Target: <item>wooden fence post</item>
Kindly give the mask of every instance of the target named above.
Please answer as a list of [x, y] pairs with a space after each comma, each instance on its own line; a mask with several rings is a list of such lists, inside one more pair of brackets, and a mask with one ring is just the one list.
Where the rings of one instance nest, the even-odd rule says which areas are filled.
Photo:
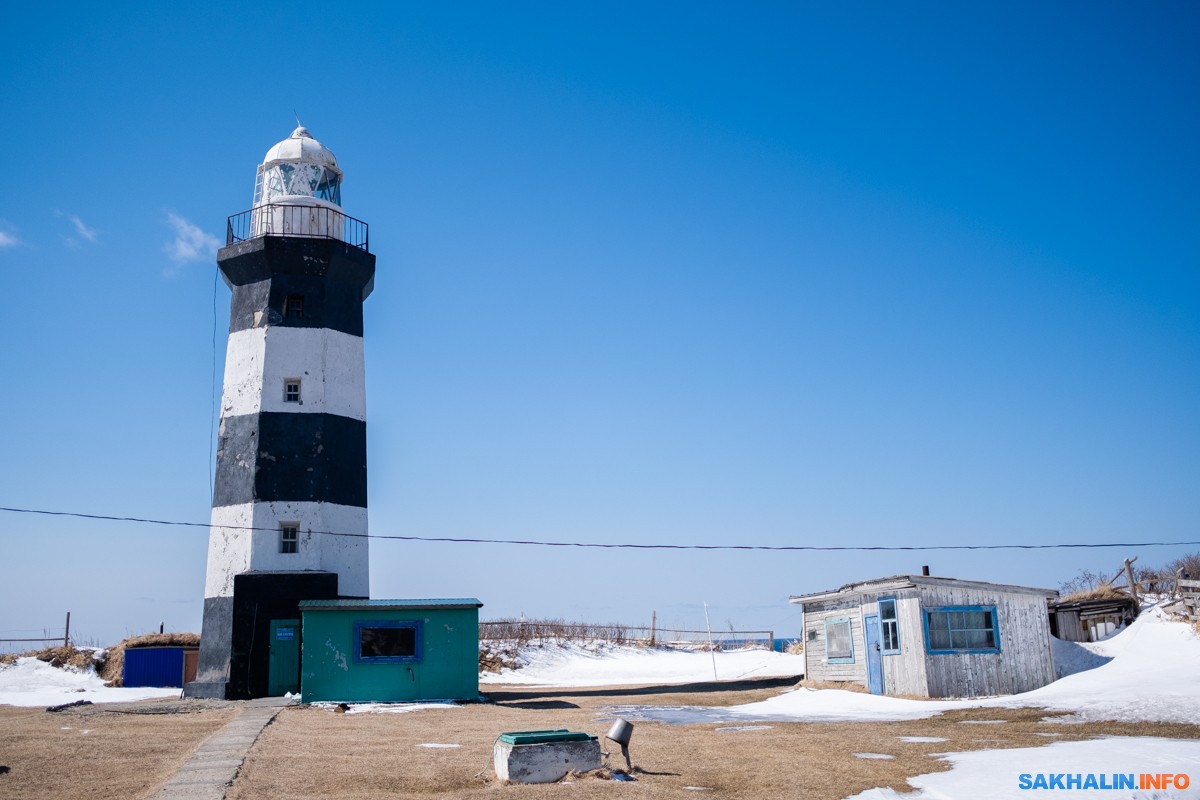
[[1132, 567], [1132, 563], [1137, 560], [1136, 555], [1132, 560], [1128, 558], [1124, 559], [1124, 570], [1129, 588], [1130, 594], [1135, 603], [1140, 607], [1140, 603], [1137, 586], [1135, 582]]
[[64, 648], [69, 646], [70, 615], [71, 617], [70, 611], [66, 612], [66, 617], [64, 633], [63, 646]]

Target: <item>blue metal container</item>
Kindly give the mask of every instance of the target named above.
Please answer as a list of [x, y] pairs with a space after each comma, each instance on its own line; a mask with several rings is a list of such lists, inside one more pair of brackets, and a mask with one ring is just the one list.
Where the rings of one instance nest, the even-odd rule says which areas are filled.
[[184, 647], [150, 647], [126, 649], [124, 653], [124, 686], [129, 687], [175, 687], [182, 688], [184, 676]]

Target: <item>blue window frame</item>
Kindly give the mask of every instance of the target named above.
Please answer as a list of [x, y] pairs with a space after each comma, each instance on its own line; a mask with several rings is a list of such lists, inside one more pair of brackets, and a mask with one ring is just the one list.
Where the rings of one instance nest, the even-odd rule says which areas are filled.
[[886, 654], [899, 654], [901, 650], [898, 623], [896, 598], [880, 598], [878, 604], [881, 633], [881, 653]]
[[849, 617], [825, 620], [825, 631], [826, 659], [827, 663], [854, 663], [853, 643], [851, 621]]
[[1001, 649], [996, 606], [947, 606], [923, 610], [923, 624], [925, 637], [926, 651], [931, 654], [976, 653], [999, 653]]
[[355, 663], [374, 664], [419, 662], [422, 658], [422, 623], [417, 620], [372, 620], [354, 622], [353, 657]]

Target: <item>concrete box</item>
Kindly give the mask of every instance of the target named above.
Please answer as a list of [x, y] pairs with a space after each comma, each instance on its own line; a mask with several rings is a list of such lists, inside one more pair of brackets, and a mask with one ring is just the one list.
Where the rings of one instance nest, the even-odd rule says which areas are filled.
[[599, 741], [592, 736], [585, 740], [575, 741], [561, 741], [532, 744], [515, 744], [498, 739], [494, 747], [494, 768], [499, 779], [517, 783], [549, 783], [559, 780], [570, 772], [587, 772], [602, 767]]

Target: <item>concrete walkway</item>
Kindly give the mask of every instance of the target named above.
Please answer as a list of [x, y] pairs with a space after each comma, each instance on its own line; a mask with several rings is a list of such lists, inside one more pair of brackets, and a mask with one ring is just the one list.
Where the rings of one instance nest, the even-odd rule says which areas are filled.
[[190, 758], [152, 799], [154, 800], [223, 800], [227, 790], [237, 774], [249, 750], [263, 730], [284, 707], [294, 701], [286, 698], [272, 697], [248, 701], [244, 703], [236, 716], [221, 729], [204, 741]]

